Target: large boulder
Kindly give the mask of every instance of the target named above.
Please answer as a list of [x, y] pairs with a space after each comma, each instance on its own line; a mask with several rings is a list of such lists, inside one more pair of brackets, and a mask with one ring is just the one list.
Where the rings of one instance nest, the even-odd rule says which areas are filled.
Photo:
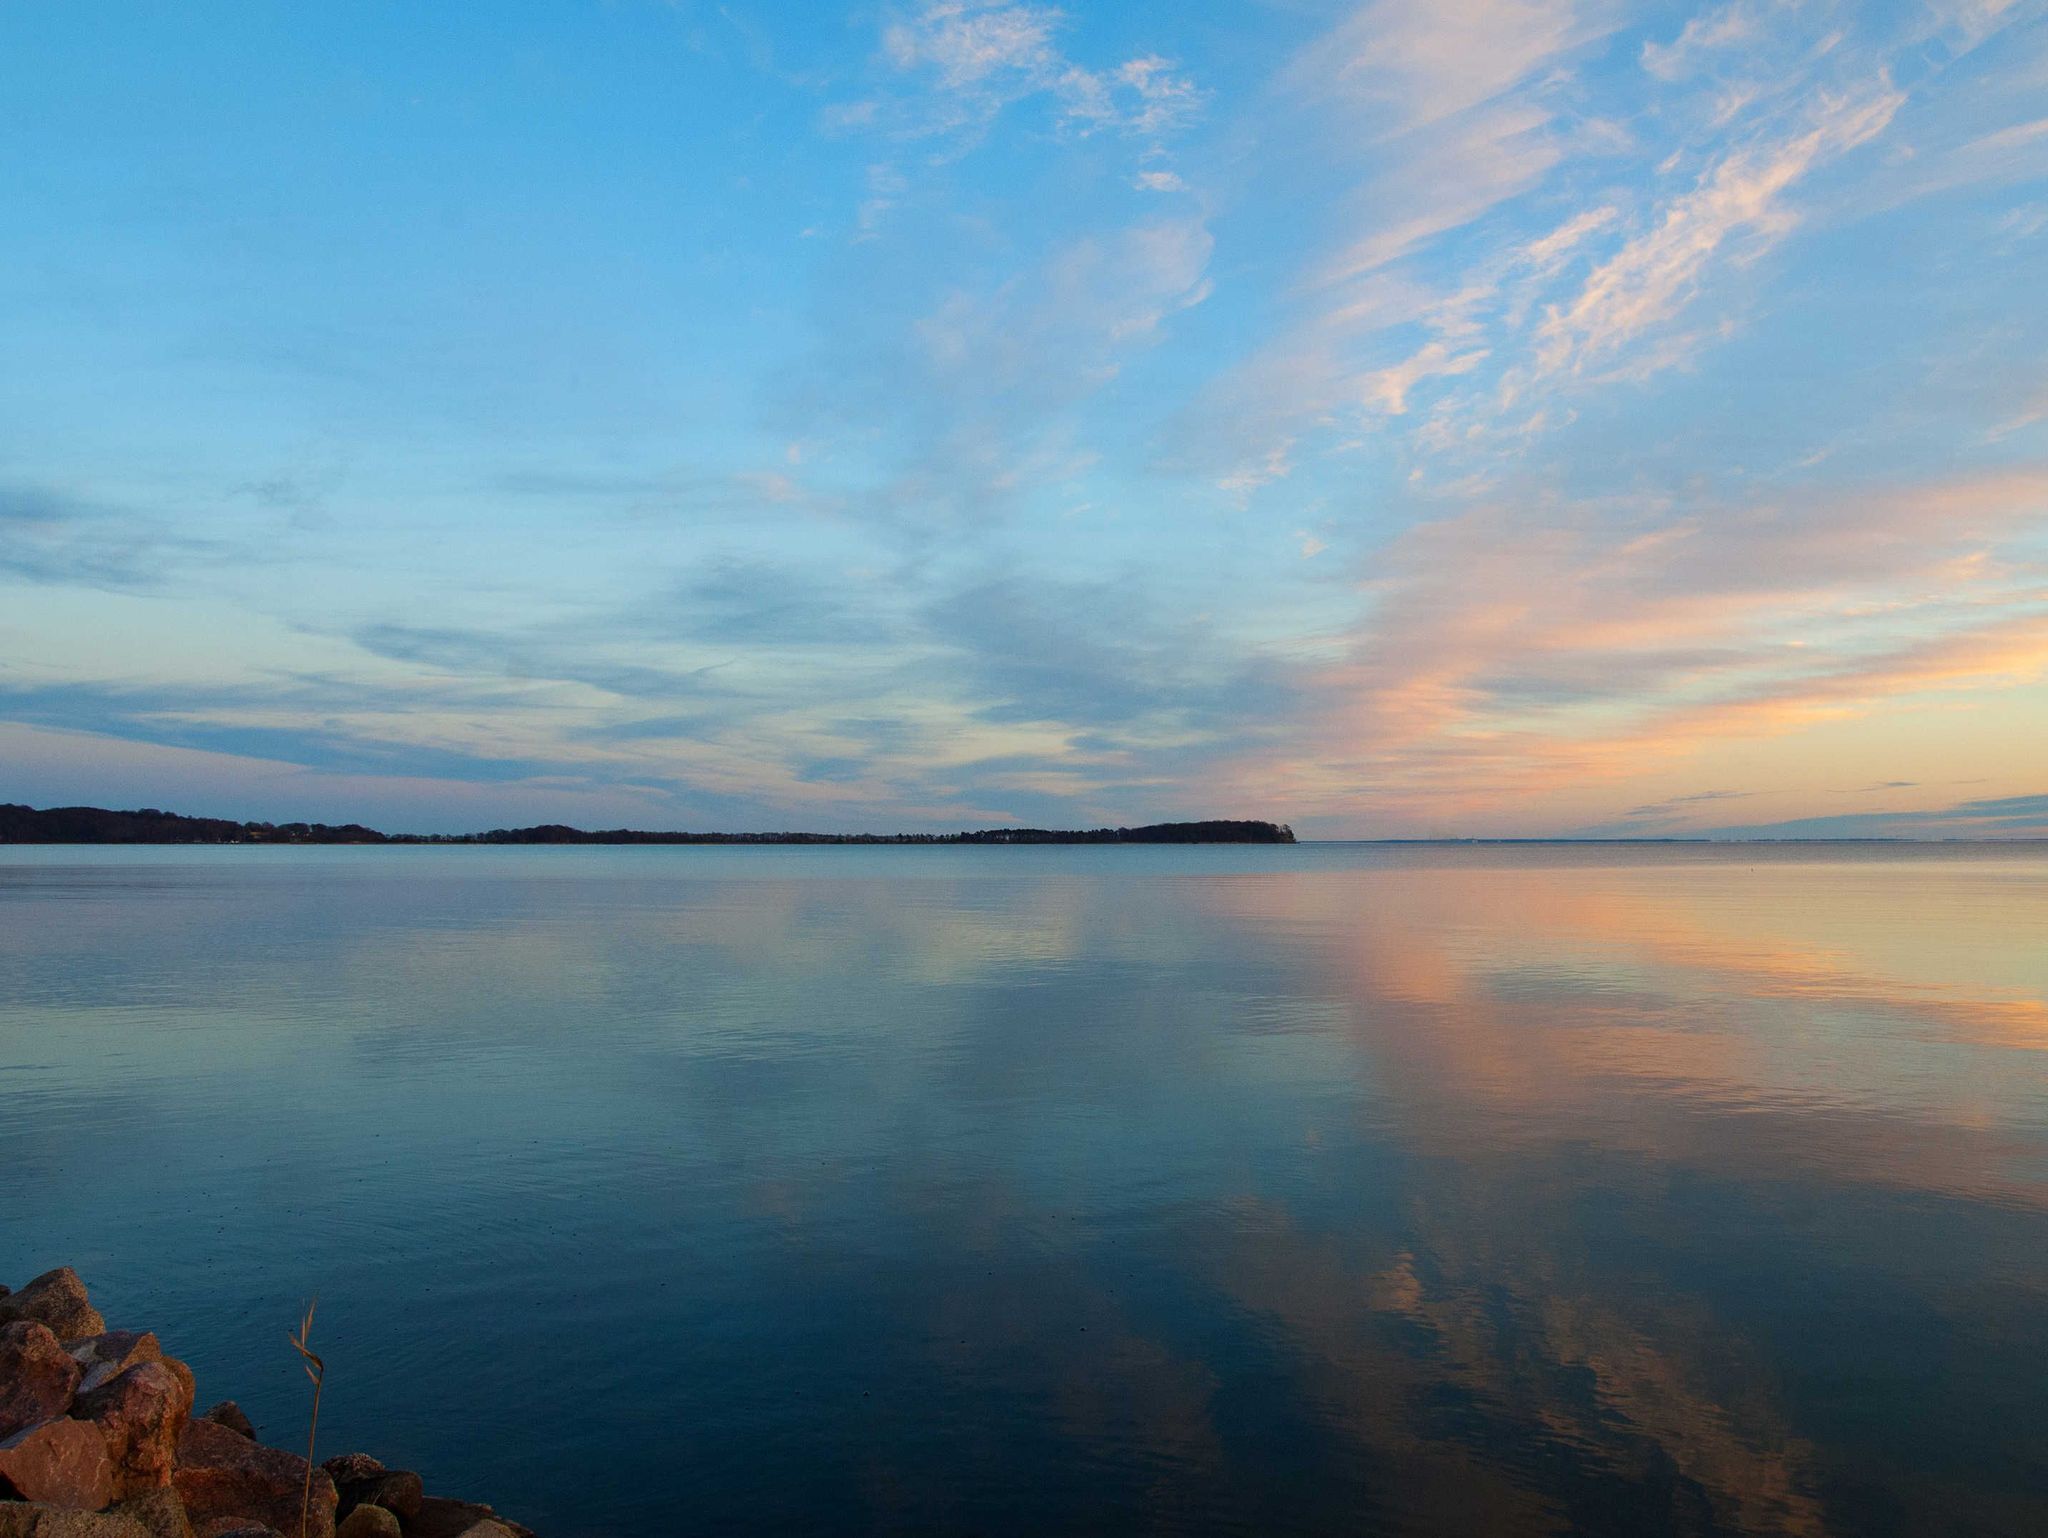
[[0, 1324], [30, 1318], [44, 1325], [62, 1341], [104, 1333], [106, 1326], [103, 1317], [91, 1306], [84, 1284], [70, 1267], [62, 1267], [40, 1274], [19, 1291], [0, 1298]]
[[63, 1414], [70, 1404], [82, 1374], [81, 1366], [66, 1352], [54, 1333], [37, 1320], [17, 1320], [0, 1327], [0, 1438], [8, 1437], [30, 1426]]
[[480, 1523], [494, 1519], [496, 1512], [488, 1505], [438, 1497], [425, 1497], [418, 1513], [403, 1524], [408, 1538], [460, 1538]]
[[403, 1529], [397, 1516], [385, 1508], [369, 1505], [359, 1505], [336, 1527], [336, 1538], [403, 1538]]
[[153, 1332], [111, 1330], [64, 1342], [64, 1349], [80, 1366], [83, 1374], [77, 1389], [82, 1393], [96, 1389], [133, 1365], [164, 1360], [161, 1347]]
[[116, 1513], [92, 1513], [42, 1504], [18, 1502], [0, 1503], [0, 1538], [150, 1538], [147, 1530], [130, 1517]]
[[416, 1516], [404, 1520], [403, 1528], [406, 1538], [473, 1538], [533, 1538], [529, 1530], [499, 1515], [489, 1505], [427, 1496]]
[[162, 1361], [144, 1361], [129, 1367], [91, 1392], [79, 1394], [72, 1408], [72, 1416], [97, 1424], [104, 1433], [108, 1451], [117, 1468], [118, 1493], [125, 1494], [170, 1484], [178, 1453], [179, 1441], [187, 1423], [189, 1400], [182, 1382]]
[[203, 1418], [228, 1428], [253, 1441], [256, 1437], [256, 1429], [235, 1401], [225, 1400], [205, 1411]]
[[0, 1442], [0, 1487], [25, 1500], [93, 1512], [107, 1506], [116, 1493], [116, 1470], [101, 1430], [91, 1423], [60, 1417], [23, 1430]]
[[139, 1523], [152, 1538], [194, 1538], [193, 1530], [182, 1503], [173, 1488], [166, 1486], [149, 1489], [119, 1501], [112, 1509], [116, 1514], [131, 1518]]
[[386, 1466], [372, 1455], [360, 1452], [352, 1452], [335, 1456], [323, 1461], [322, 1466], [339, 1486], [345, 1483], [361, 1481], [386, 1472]]
[[[202, 1418], [188, 1421], [179, 1440], [174, 1483], [196, 1528], [204, 1535], [207, 1523], [229, 1516], [250, 1519], [297, 1536], [308, 1467], [306, 1460], [281, 1450], [264, 1447], [219, 1424]], [[334, 1483], [324, 1469], [312, 1469], [312, 1494], [304, 1538], [332, 1538], [337, 1497]]]
[[422, 1481], [416, 1473], [387, 1469], [380, 1461], [364, 1453], [349, 1453], [327, 1460], [322, 1466], [335, 1481], [338, 1496], [337, 1519], [345, 1519], [360, 1505], [370, 1505], [389, 1510], [401, 1518], [409, 1519], [418, 1515], [424, 1496]]
[[348, 1488], [349, 1509], [359, 1505], [372, 1505], [391, 1511], [402, 1519], [410, 1519], [418, 1515], [424, 1500], [423, 1482], [417, 1473], [399, 1470], [388, 1470], [372, 1479], [351, 1484]]
[[161, 1360], [161, 1365], [179, 1384], [182, 1413], [188, 1420], [196, 1404], [196, 1379], [192, 1369], [184, 1361], [165, 1355]]

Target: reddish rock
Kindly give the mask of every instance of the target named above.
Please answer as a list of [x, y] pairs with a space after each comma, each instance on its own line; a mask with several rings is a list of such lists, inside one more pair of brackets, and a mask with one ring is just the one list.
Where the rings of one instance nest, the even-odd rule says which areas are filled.
[[29, 1318], [43, 1324], [62, 1341], [104, 1333], [105, 1319], [91, 1306], [84, 1284], [70, 1267], [61, 1267], [34, 1278], [18, 1292], [0, 1298], [0, 1324]]
[[115, 1494], [115, 1468], [101, 1430], [91, 1423], [60, 1417], [24, 1430], [0, 1442], [0, 1485], [24, 1500], [89, 1511], [105, 1508]]
[[180, 1388], [181, 1412], [188, 1420], [196, 1404], [196, 1379], [192, 1370], [185, 1362], [165, 1355], [161, 1360], [161, 1365], [178, 1381]]
[[81, 1376], [81, 1369], [46, 1326], [34, 1320], [19, 1320], [0, 1327], [0, 1439], [43, 1421], [66, 1413]]
[[126, 1515], [114, 1513], [91, 1513], [41, 1504], [0, 1502], [0, 1538], [149, 1538], [148, 1530]]
[[71, 1411], [74, 1417], [96, 1423], [104, 1433], [108, 1451], [118, 1470], [119, 1493], [126, 1494], [169, 1484], [188, 1413], [184, 1385], [161, 1361], [146, 1361], [130, 1367], [95, 1390], [79, 1395]]
[[169, 1487], [157, 1487], [119, 1501], [112, 1509], [115, 1514], [133, 1519], [143, 1527], [151, 1538], [194, 1538], [193, 1530], [176, 1491]]
[[197, 1538], [283, 1538], [277, 1530], [259, 1522], [250, 1521], [244, 1518], [230, 1516], [216, 1519], [196, 1529]]
[[64, 1349], [79, 1364], [83, 1373], [77, 1391], [83, 1393], [98, 1388], [129, 1367], [140, 1363], [162, 1361], [162, 1352], [156, 1336], [150, 1332], [114, 1330], [65, 1342]]
[[235, 1401], [227, 1400], [217, 1404], [205, 1412], [203, 1418], [237, 1432], [253, 1441], [256, 1437], [256, 1429]]
[[[211, 1420], [189, 1420], [178, 1444], [175, 1485], [196, 1528], [205, 1536], [207, 1523], [229, 1515], [257, 1521], [297, 1535], [308, 1466], [305, 1460], [281, 1450], [264, 1447]], [[337, 1495], [333, 1481], [324, 1469], [314, 1469], [305, 1538], [332, 1538]]]

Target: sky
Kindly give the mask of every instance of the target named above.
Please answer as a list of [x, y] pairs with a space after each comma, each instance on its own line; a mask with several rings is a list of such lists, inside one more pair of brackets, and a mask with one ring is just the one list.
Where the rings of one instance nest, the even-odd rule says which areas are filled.
[[2048, 835], [2048, 5], [2018, 0], [1628, 4], [1618, 0], [786, 3], [0, 4], [0, 799], [454, 832], [508, 824], [849, 831], [1267, 817], [1312, 836]]

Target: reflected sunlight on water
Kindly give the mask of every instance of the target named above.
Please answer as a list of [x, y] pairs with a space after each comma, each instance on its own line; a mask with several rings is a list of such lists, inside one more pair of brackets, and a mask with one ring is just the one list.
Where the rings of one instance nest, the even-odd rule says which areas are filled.
[[297, 1423], [296, 1365], [274, 1348], [301, 1295], [319, 1291], [330, 1370], [322, 1427], [560, 1535], [641, 1531], [2031, 1533], [2048, 1529], [2048, 944], [2048, 857], [2029, 849], [1301, 847], [1297, 849], [0, 850], [1, 1280], [76, 1263], [113, 1319], [157, 1327], [200, 1368], [202, 1396], [238, 1396], [270, 1430]]

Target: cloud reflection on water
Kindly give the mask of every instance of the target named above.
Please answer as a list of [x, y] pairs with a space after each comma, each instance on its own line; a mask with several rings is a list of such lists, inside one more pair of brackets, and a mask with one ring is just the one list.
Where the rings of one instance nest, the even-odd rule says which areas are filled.
[[[2024, 1430], [2048, 1408], [2024, 1364], [2048, 1346], [2044, 1012], [2048, 866], [2031, 854], [1299, 850], [1257, 852], [386, 851], [249, 859], [240, 851], [0, 865], [0, 1065], [15, 1093], [0, 1155], [34, 1178], [0, 1222], [0, 1252], [91, 1263], [109, 1297], [188, 1319], [194, 1359], [267, 1415], [289, 1414], [291, 1384], [243, 1340], [243, 1319], [317, 1281], [349, 1371], [334, 1424], [564, 1534], [655, 1521], [649, 1493], [685, 1478], [704, 1522], [855, 1529], [1692, 1533], [2029, 1532], [2044, 1516]], [[606, 1470], [568, 1500], [544, 1467], [499, 1455], [542, 1438], [559, 1466]], [[562, 1372], [590, 1389], [577, 1426], [535, 1423]], [[618, 1360], [590, 1361], [589, 1339], [633, 1342]]]

